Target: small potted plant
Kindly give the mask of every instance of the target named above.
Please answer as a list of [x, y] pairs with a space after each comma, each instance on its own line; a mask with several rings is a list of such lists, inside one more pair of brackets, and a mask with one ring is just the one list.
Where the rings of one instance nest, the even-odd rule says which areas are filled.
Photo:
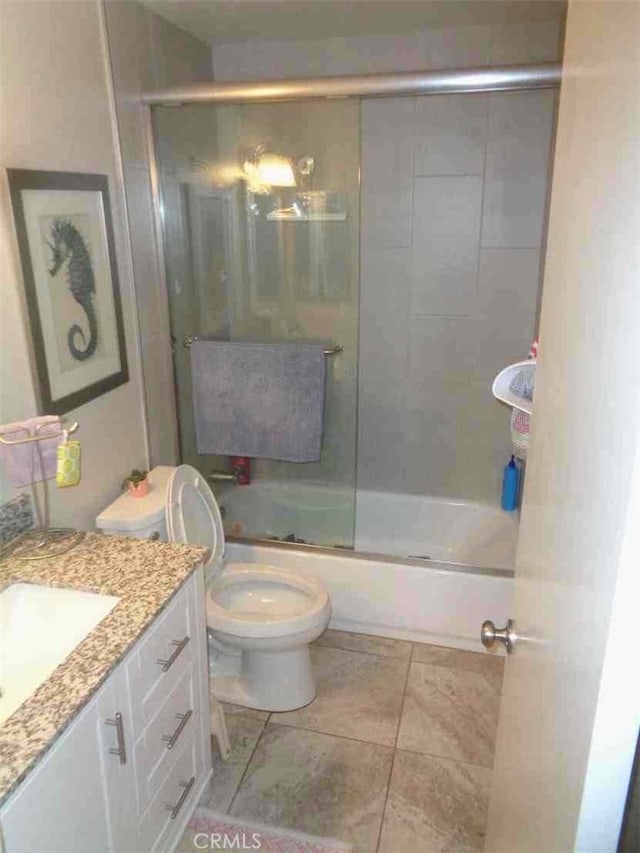
[[123, 486], [127, 487], [130, 495], [140, 498], [146, 496], [149, 490], [149, 483], [146, 470], [133, 469], [123, 482]]

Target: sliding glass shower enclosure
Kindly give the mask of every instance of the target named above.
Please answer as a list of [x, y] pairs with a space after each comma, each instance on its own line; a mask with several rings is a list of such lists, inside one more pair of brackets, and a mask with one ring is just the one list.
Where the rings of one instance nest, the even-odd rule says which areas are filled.
[[[346, 548], [408, 557], [465, 561], [452, 544], [462, 529], [477, 551], [469, 560], [504, 565], [514, 522], [499, 515], [500, 474], [511, 448], [508, 411], [490, 396], [490, 381], [503, 365], [526, 357], [536, 327], [555, 98], [553, 88], [530, 90], [339, 98], [295, 98], [281, 102], [153, 104], [152, 112], [174, 360], [181, 457], [209, 479], [223, 508], [227, 536]], [[190, 345], [195, 338], [231, 341], [322, 343], [327, 353], [325, 418], [321, 461], [307, 464], [253, 458], [251, 485], [237, 485], [228, 458], [197, 454], [192, 403]]]
[[[224, 505], [226, 529], [229, 535], [288, 538], [348, 547], [353, 545], [355, 508], [359, 259], [359, 101], [333, 101], [154, 108], [160, 182], [163, 202], [165, 251], [182, 460], [197, 467], [212, 483]], [[322, 343], [327, 351], [326, 403], [322, 455], [320, 462], [301, 464], [261, 459], [252, 460], [252, 485], [240, 487], [223, 479], [231, 470], [228, 459], [197, 455], [191, 394], [190, 342], [196, 337], [233, 341]]]

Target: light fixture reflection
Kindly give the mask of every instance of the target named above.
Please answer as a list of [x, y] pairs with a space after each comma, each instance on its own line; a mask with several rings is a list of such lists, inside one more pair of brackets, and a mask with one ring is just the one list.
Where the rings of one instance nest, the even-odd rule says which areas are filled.
[[242, 169], [250, 185], [254, 191], [268, 191], [268, 187], [296, 187], [296, 180], [292, 161], [283, 155], [267, 151], [264, 146], [260, 146], [253, 151], [246, 152], [242, 158]]
[[272, 186], [285, 187], [291, 187], [296, 186], [296, 182], [292, 164], [289, 159], [281, 155], [269, 153], [265, 153], [259, 158], [257, 166], [257, 173], [258, 179], [262, 182]]

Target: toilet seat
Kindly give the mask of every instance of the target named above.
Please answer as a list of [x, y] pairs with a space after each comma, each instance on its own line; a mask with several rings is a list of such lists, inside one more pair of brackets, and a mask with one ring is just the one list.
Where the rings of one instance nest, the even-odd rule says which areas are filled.
[[204, 568], [221, 567], [225, 549], [225, 539], [222, 518], [218, 504], [207, 482], [196, 469], [188, 465], [180, 465], [174, 470], [167, 483], [165, 515], [169, 541], [195, 545], [201, 545], [209, 549], [210, 554]]
[[211, 628], [238, 637], [267, 638], [300, 633], [316, 625], [320, 619], [328, 615], [330, 606], [328, 594], [320, 583], [311, 578], [306, 578], [284, 569], [262, 565], [237, 563], [228, 565], [223, 573], [210, 587], [207, 597], [207, 622]]

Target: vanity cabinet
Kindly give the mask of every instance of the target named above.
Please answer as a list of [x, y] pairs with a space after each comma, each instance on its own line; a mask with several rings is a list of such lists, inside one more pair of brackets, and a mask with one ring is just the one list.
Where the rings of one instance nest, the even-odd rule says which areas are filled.
[[140, 853], [173, 849], [211, 773], [209, 702], [203, 571], [198, 568], [177, 593], [95, 695], [0, 810], [0, 825], [6, 853], [103, 853]]

